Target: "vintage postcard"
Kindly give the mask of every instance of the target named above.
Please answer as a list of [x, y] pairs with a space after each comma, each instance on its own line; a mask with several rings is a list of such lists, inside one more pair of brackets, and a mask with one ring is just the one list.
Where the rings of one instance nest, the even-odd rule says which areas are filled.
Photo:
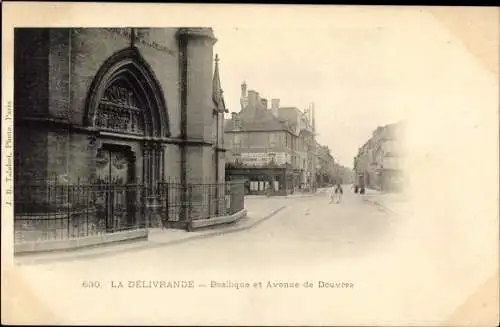
[[2, 324], [168, 325], [282, 325], [493, 326], [498, 324], [499, 68], [499, 10], [495, 7], [435, 7], [157, 4], [6, 3], [2, 9]]

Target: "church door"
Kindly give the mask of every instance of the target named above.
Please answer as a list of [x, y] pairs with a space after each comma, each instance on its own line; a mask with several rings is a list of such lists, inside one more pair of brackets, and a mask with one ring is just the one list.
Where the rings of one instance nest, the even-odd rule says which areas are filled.
[[135, 202], [134, 193], [135, 190], [133, 182], [134, 176], [134, 165], [129, 154], [128, 148], [124, 147], [108, 145], [104, 145], [98, 152], [97, 169], [97, 174], [99, 193], [101, 197], [101, 205], [100, 210], [102, 219], [104, 220], [106, 231], [114, 231], [123, 230], [132, 227], [135, 220], [133, 206]]

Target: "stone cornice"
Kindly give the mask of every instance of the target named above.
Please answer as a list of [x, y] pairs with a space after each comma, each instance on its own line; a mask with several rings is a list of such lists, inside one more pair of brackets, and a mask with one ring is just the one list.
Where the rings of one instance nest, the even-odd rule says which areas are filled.
[[[169, 144], [179, 144], [191, 146], [205, 146], [214, 147], [213, 143], [202, 139], [192, 138], [184, 139], [180, 138], [148, 136], [125, 134], [100, 130], [93, 127], [77, 125], [65, 119], [61, 119], [48, 117], [25, 117], [16, 119], [15, 126], [25, 125], [41, 129], [52, 130], [65, 130], [69, 132], [81, 133], [94, 135], [96, 137], [101, 137], [133, 140], [147, 142], [155, 142]], [[224, 151], [227, 149], [220, 147], [215, 147], [220, 151]]]
[[212, 28], [204, 27], [199, 27], [197, 28], [192, 27], [188, 28], [180, 28], [178, 31], [178, 37], [199, 38], [203, 38], [211, 40], [214, 44], [218, 40], [216, 39], [214, 34]]

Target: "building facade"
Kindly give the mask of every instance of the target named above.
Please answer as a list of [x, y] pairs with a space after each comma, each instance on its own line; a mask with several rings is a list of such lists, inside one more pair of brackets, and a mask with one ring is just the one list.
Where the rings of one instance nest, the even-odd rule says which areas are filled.
[[353, 170], [337, 163], [335, 163], [334, 166], [335, 176], [334, 180], [339, 183], [344, 184], [352, 184], [353, 182]]
[[379, 127], [372, 133], [372, 137], [359, 149], [358, 154], [354, 159], [355, 182], [360, 185], [386, 192], [394, 192], [401, 191], [404, 186], [404, 176], [403, 168], [404, 154], [402, 145], [403, 141], [403, 136], [404, 122], [396, 123]]
[[317, 159], [316, 162], [317, 167], [316, 171], [317, 187], [327, 187], [333, 184], [335, 181], [336, 174], [335, 173], [335, 161], [328, 146], [323, 146], [316, 142], [316, 155]]
[[14, 109], [15, 113], [15, 187], [35, 182], [42, 185], [56, 179], [58, 183], [72, 184], [91, 181], [109, 182], [126, 185], [132, 183], [153, 188], [159, 182], [174, 179], [185, 185], [191, 183], [224, 181], [223, 115], [226, 111], [219, 79], [217, 61], [214, 68], [213, 46], [216, 40], [211, 28], [16, 28], [15, 33]]
[[313, 191], [317, 188], [316, 178], [317, 164], [317, 143], [315, 139], [314, 105], [303, 111], [296, 107], [279, 107], [277, 111], [277, 115], [279, 119], [283, 120], [292, 128], [294, 139], [292, 151], [292, 167], [298, 171], [298, 188]]
[[247, 193], [257, 194], [266, 192], [270, 188], [277, 194], [288, 194], [301, 189], [311, 189], [315, 182], [316, 159], [312, 118], [312, 110], [309, 115], [296, 108], [288, 108], [280, 107], [280, 99], [272, 99], [269, 107], [267, 99], [261, 98], [259, 93], [254, 90], [247, 90], [247, 86], [245, 82], [241, 86], [241, 110], [237, 113], [233, 112], [231, 119], [226, 120], [224, 132], [227, 151], [227, 162], [226, 173], [229, 178], [241, 178], [247, 180]]

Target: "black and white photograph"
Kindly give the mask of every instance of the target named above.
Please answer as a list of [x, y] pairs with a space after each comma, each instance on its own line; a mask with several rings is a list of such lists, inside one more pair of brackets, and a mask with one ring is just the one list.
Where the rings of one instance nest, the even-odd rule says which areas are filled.
[[168, 4], [8, 3], [3, 13], [2, 187], [2, 322], [10, 324], [165, 325], [282, 325], [493, 326], [498, 324], [498, 205], [499, 7], [448, 7]]

